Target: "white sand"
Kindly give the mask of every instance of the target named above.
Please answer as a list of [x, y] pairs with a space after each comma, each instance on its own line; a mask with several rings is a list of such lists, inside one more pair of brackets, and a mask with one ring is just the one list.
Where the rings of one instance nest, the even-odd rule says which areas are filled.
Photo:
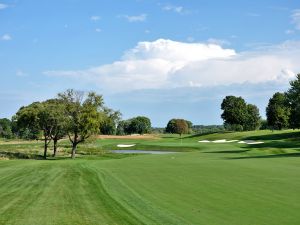
[[214, 143], [230, 143], [238, 141], [239, 140], [230, 140], [223, 139], [219, 140], [211, 141]]
[[257, 144], [262, 144], [265, 142], [259, 142], [251, 140], [243, 140], [245, 141], [240, 141], [237, 143], [242, 144], [248, 144], [252, 145]]
[[210, 141], [208, 140], [201, 140], [197, 142], [202, 143], [229, 143], [238, 142], [240, 144], [246, 144], [253, 145], [258, 144], [262, 144], [265, 142], [250, 140], [245, 140], [241, 141], [237, 140], [231, 140], [221, 139], [219, 140]]
[[220, 140], [211, 141], [214, 143], [226, 143], [226, 139], [222, 139]]
[[202, 140], [197, 142], [201, 143], [209, 143], [211, 141], [207, 140]]
[[227, 140], [229, 141], [225, 141], [228, 143], [237, 142], [239, 140]]
[[265, 142], [253, 142], [251, 143], [247, 143], [251, 145], [259, 144], [263, 144]]
[[129, 144], [131, 145], [125, 144], [118, 144], [117, 147], [123, 148], [132, 147], [136, 145], [137, 144]]
[[213, 141], [205, 140], [197, 141], [200, 143], [210, 143], [208, 142], [217, 143], [230, 143], [239, 141], [237, 140], [232, 140], [220, 139], [222, 140], [217, 140]]

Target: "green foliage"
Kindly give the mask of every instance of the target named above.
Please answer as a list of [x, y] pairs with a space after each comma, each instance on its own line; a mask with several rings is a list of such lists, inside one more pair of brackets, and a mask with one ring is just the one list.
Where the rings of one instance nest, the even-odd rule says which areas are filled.
[[120, 121], [118, 124], [116, 132], [117, 135], [126, 135], [129, 130], [129, 126], [130, 122], [129, 120], [122, 120], [124, 121]]
[[129, 129], [129, 133], [132, 134], [136, 133], [138, 134], [142, 134], [149, 133], [151, 129], [151, 123], [150, 119], [144, 116], [140, 116], [133, 118], [130, 120]]
[[266, 111], [268, 126], [269, 126], [273, 129], [280, 130], [284, 128], [289, 128], [290, 109], [287, 105], [287, 99], [285, 94], [278, 92], [274, 94], [272, 98], [270, 98]]
[[[180, 135], [189, 133], [190, 129], [191, 127], [192, 129], [192, 123], [183, 119], [171, 119], [168, 123], [165, 130], [166, 130], [166, 133], [173, 133], [178, 134]], [[189, 126], [190, 124], [190, 128]]]
[[66, 124], [66, 131], [72, 144], [72, 158], [75, 158], [76, 150], [78, 144], [84, 141], [92, 135], [99, 133], [99, 125], [101, 122], [101, 111], [104, 105], [102, 96], [98, 95], [94, 92], [90, 92], [85, 98], [84, 92], [77, 91], [70, 89], [65, 92], [58, 94], [59, 99], [62, 101], [65, 106]]
[[269, 129], [268, 121], [264, 119], [261, 119], [260, 124], [261, 124], [260, 129], [261, 130], [265, 130]]
[[228, 96], [226, 96], [223, 100], [222, 105], [221, 103], [221, 108], [223, 112], [220, 117], [224, 120], [224, 125], [227, 130], [239, 131], [246, 130], [244, 131], [250, 130], [254, 130], [258, 129], [260, 125], [260, 121], [261, 117], [260, 117], [258, 108], [255, 105], [249, 104], [248, 105], [242, 97]]
[[226, 96], [221, 105], [221, 109], [223, 110], [221, 117], [224, 121], [225, 124], [234, 124], [243, 125], [246, 119], [247, 115], [247, 105], [244, 99], [241, 97], [230, 96]]
[[223, 125], [193, 125], [193, 127], [192, 128], [194, 133], [199, 134], [199, 133], [202, 134], [216, 133], [217, 132], [224, 131], [225, 129]]
[[144, 116], [137, 116], [139, 117], [135, 117], [128, 120], [122, 121], [119, 122], [117, 129], [117, 135], [139, 134], [143, 134], [148, 133], [151, 131], [151, 123], [150, 119]]
[[[48, 146], [52, 139], [56, 141], [62, 138], [65, 134], [66, 117], [64, 113], [65, 109], [63, 102], [57, 99], [51, 99], [44, 102], [36, 102], [20, 109], [14, 117], [14, 121], [17, 129], [23, 138], [28, 136], [30, 137], [34, 137], [34, 131], [42, 131], [43, 135], [44, 145], [44, 159], [47, 155], [47, 150]], [[56, 152], [56, 145], [54, 150]]]
[[12, 127], [12, 123], [9, 119], [5, 118], [1, 118], [3, 119], [0, 119], [0, 137], [9, 139], [12, 138], [13, 138]]
[[300, 128], [300, 75], [299, 73], [296, 77], [296, 79], [290, 82], [290, 88], [286, 93], [286, 95], [287, 101], [291, 111], [290, 112], [290, 126], [295, 129], [296, 128]]
[[111, 109], [107, 108], [105, 108], [102, 115], [102, 119], [100, 125], [100, 133], [106, 135], [113, 135], [117, 133], [117, 129], [118, 123], [119, 123], [121, 118], [121, 114], [120, 111], [115, 111]]
[[261, 116], [260, 118], [259, 110], [256, 106], [252, 104], [248, 104], [247, 107], [247, 113], [246, 120], [244, 124], [243, 129], [249, 131], [253, 130], [257, 130], [260, 126]]
[[21, 138], [28, 139], [38, 139], [39, 137], [40, 129], [38, 116], [41, 105], [41, 103], [39, 102], [35, 102], [25, 107], [21, 107], [13, 118], [12, 120], [13, 126], [13, 130], [16, 135]]

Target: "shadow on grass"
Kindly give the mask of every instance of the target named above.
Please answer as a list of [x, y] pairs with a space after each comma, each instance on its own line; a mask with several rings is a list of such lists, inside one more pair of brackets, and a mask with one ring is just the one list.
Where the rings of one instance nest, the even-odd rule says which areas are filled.
[[62, 160], [70, 158], [70, 156], [56, 156], [58, 157], [47, 156], [47, 158], [46, 159], [41, 155], [30, 153], [14, 152], [0, 151], [0, 157], [3, 157], [11, 159], [24, 159], [39, 160]]
[[276, 140], [295, 139], [296, 139], [300, 140], [300, 131], [296, 132], [278, 133], [277, 134], [275, 130], [272, 134], [261, 135], [253, 136], [246, 138], [249, 140], [271, 140], [269, 141]]
[[12, 159], [44, 159], [43, 156], [34, 154], [28, 154], [20, 152], [11, 152], [1, 151], [0, 154], [0, 156], [6, 157]]
[[294, 157], [300, 157], [300, 152], [296, 152], [298, 153], [293, 153], [277, 154], [268, 155], [252, 156], [235, 157], [229, 157], [225, 159], [228, 159], [234, 160], [239, 159], [260, 159], [273, 158], [277, 158]]
[[[242, 148], [250, 149], [264, 149], [268, 148], [281, 149], [295, 149], [300, 148], [300, 141], [269, 141], [271, 142], [266, 142], [262, 144], [252, 145], [243, 146]], [[262, 140], [261, 138], [260, 140]]]
[[250, 151], [249, 149], [245, 150], [231, 150], [217, 151], [207, 151], [202, 153], [223, 153], [227, 154], [227, 153], [231, 154], [238, 153], [242, 153]]

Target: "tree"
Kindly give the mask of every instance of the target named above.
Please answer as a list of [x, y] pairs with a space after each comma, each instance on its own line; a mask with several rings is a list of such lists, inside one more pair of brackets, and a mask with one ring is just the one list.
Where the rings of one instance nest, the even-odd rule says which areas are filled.
[[165, 129], [166, 133], [175, 133], [176, 127], [176, 120], [178, 119], [173, 119], [169, 120]]
[[149, 133], [151, 129], [151, 123], [150, 119], [144, 116], [139, 116], [134, 118], [133, 117], [130, 121], [129, 128], [129, 133], [133, 134], [134, 133], [142, 134]]
[[46, 110], [48, 110], [48, 112], [52, 114], [52, 118], [50, 122], [52, 123], [52, 129], [50, 135], [50, 136], [53, 141], [53, 157], [55, 157], [57, 152], [58, 145], [58, 141], [64, 137], [66, 136], [66, 123], [67, 119], [65, 115], [65, 106], [63, 101], [58, 99], [50, 99], [42, 103], [46, 106]]
[[168, 123], [165, 130], [166, 130], [167, 133], [175, 133], [180, 135], [181, 137], [183, 133], [184, 134], [185, 134], [189, 132], [189, 126], [187, 121], [183, 119], [171, 119]]
[[12, 123], [9, 119], [5, 118], [1, 118], [3, 119], [0, 119], [0, 137], [7, 138], [9, 139], [13, 137], [12, 128]]
[[179, 134], [181, 138], [182, 134], [184, 134], [188, 133], [189, 129], [188, 126], [188, 122], [187, 124], [186, 120], [182, 119], [177, 119], [175, 122], [175, 133]]
[[298, 128], [300, 128], [300, 75], [299, 73], [296, 77], [296, 79], [290, 82], [290, 88], [286, 93], [287, 103], [290, 109], [290, 125], [293, 129]]
[[39, 135], [40, 129], [38, 121], [38, 115], [40, 104], [40, 102], [35, 102], [31, 104], [30, 105], [21, 107], [18, 111], [12, 118], [12, 129], [15, 134], [19, 137], [25, 139], [38, 139]]
[[273, 127], [271, 128], [276, 129], [281, 130], [281, 129], [289, 127], [290, 109], [287, 105], [287, 99], [285, 94], [277, 92], [269, 100], [268, 107], [267, 105], [266, 112], [268, 126]]
[[247, 131], [253, 130], [257, 130], [260, 126], [261, 122], [261, 118], [259, 113], [259, 109], [255, 105], [251, 104], [248, 104], [247, 107], [247, 115], [246, 120], [243, 127], [244, 130], [249, 130]]
[[116, 134], [119, 135], [126, 135], [128, 130], [129, 130], [129, 127], [130, 121], [126, 120], [123, 120], [119, 122], [116, 130]]
[[100, 124], [100, 132], [101, 134], [110, 135], [116, 134], [117, 130], [118, 123], [119, 123], [121, 118], [121, 114], [120, 111], [115, 111], [111, 109], [105, 107], [103, 111], [103, 118]]
[[260, 124], [260, 119], [259, 110], [256, 106], [251, 104], [247, 104], [243, 98], [241, 97], [230, 96], [226, 96], [223, 100], [222, 104], [221, 105], [221, 110], [222, 108], [223, 112], [221, 115], [221, 117], [224, 121], [225, 128], [229, 130], [239, 131], [248, 130], [254, 130], [259, 128]]
[[242, 97], [228, 96], [226, 96], [221, 105], [221, 109], [223, 110], [221, 117], [224, 121], [225, 126], [242, 126], [242, 130], [247, 117], [247, 105], [245, 101]]
[[83, 92], [77, 91], [70, 89], [62, 93], [58, 94], [59, 99], [63, 101], [65, 105], [65, 113], [67, 117], [66, 122], [66, 129], [69, 139], [72, 144], [72, 151], [71, 156], [73, 160], [75, 157], [77, 146], [78, 144], [83, 142], [92, 135], [99, 132], [99, 125], [101, 121], [101, 114], [99, 113], [104, 104], [102, 96], [98, 95], [94, 92], [89, 92], [86, 97]]
[[48, 146], [52, 139], [51, 140], [51, 135], [53, 127], [53, 121], [55, 117], [54, 113], [55, 109], [50, 107], [45, 103], [36, 102], [24, 107], [23, 107], [17, 112], [16, 116], [18, 127], [25, 129], [42, 130], [43, 132], [44, 148], [44, 152], [43, 156], [46, 160]]

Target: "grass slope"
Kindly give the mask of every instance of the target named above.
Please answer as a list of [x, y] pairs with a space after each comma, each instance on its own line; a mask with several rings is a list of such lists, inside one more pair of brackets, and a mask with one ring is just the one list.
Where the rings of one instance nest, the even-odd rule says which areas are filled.
[[[243, 132], [239, 133], [213, 134], [201, 136], [185, 137], [182, 142], [176, 137], [168, 137], [152, 140], [138, 140], [138, 146], [170, 148], [179, 144], [185, 152], [179, 154], [163, 155], [149, 155], [129, 157], [114, 159], [100, 157], [86, 157], [73, 160], [66, 159], [58, 160], [0, 160], [0, 224], [16, 224], [25, 225], [46, 224], [162, 224], [228, 224], [235, 225], [286, 224], [293, 225], [300, 224], [300, 194], [300, 165], [298, 132]], [[209, 139], [245, 139], [264, 140], [265, 144], [257, 146], [250, 146], [233, 143], [227, 144], [197, 143], [198, 140]], [[118, 140], [101, 140], [93, 144], [93, 148], [105, 148], [121, 142]], [[11, 146], [4, 151], [14, 150]]]

